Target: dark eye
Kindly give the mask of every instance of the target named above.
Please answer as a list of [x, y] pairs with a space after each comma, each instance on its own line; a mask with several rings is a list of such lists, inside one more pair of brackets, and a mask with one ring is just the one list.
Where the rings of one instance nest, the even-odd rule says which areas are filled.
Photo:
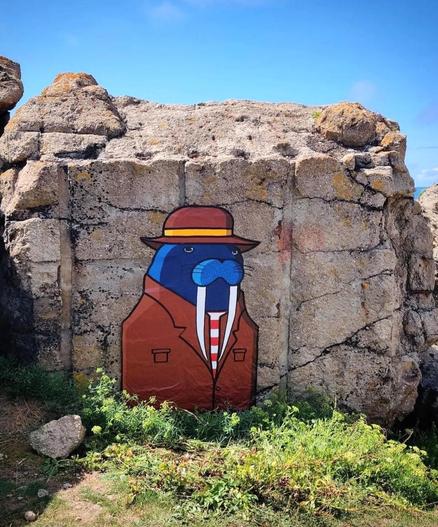
[[239, 254], [239, 250], [237, 249], [233, 249], [232, 251], [232, 255], [237, 255]]
[[188, 253], [192, 253], [194, 249], [192, 248], [194, 247], [184, 247], [184, 252]]

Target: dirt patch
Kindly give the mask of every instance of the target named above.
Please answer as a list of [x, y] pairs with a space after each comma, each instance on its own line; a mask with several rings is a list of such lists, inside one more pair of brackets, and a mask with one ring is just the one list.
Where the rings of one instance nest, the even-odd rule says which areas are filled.
[[11, 399], [5, 394], [0, 394], [0, 437], [4, 440], [19, 435], [25, 434], [41, 425], [45, 420], [48, 414], [43, 404], [37, 401], [30, 401], [23, 399]]
[[89, 474], [84, 474], [82, 479], [77, 485], [67, 489], [61, 490], [57, 493], [57, 497], [65, 504], [63, 514], [77, 522], [81, 522], [81, 525], [94, 525], [99, 517], [103, 515], [106, 511], [104, 507], [101, 503], [96, 503], [96, 501], [104, 500], [104, 496], [109, 493], [108, 485], [99, 473], [93, 473]]
[[28, 509], [40, 514], [46, 507], [54, 494], [63, 488], [64, 484], [76, 484], [82, 475], [75, 470], [64, 470], [63, 461], [55, 462], [37, 455], [31, 448], [28, 441], [28, 434], [53, 417], [41, 402], [22, 399], [11, 399], [1, 392], [0, 400], [0, 526], [18, 526], [26, 523], [23, 518], [24, 513]]

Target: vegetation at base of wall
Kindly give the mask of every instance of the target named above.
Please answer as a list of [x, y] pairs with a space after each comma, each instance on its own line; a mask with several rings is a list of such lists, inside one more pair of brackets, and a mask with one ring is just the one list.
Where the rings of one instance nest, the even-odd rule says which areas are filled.
[[[151, 503], [165, 502], [171, 505], [170, 524], [206, 525], [214, 518], [222, 525], [223, 518], [236, 519], [235, 525], [279, 525], [282, 517], [285, 525], [295, 525], [290, 518], [303, 515], [302, 525], [334, 525], [339, 518], [348, 517], [368, 508], [382, 507], [402, 511], [425, 510], [438, 500], [438, 472], [425, 463], [431, 455], [417, 447], [388, 439], [383, 429], [376, 425], [367, 424], [364, 417], [340, 412], [324, 398], [314, 395], [308, 400], [289, 404], [280, 394], [245, 412], [186, 412], [165, 404], [158, 407], [150, 403], [140, 402], [117, 390], [115, 381], [101, 372], [80, 398], [73, 383], [67, 379], [62, 380], [74, 392], [72, 404], [81, 415], [88, 432], [85, 449], [70, 462], [48, 461], [45, 469], [52, 475], [72, 463], [89, 471], [100, 471], [113, 481], [126, 504], [136, 510]], [[32, 368], [26, 375], [23, 369], [15, 377], [17, 384], [13, 390], [10, 385], [13, 375], [2, 372], [0, 382], [12, 395], [22, 394], [20, 384], [28, 397], [58, 397], [66, 404], [65, 394], [59, 390], [60, 377], [41, 373], [40, 385], [28, 387], [37, 376]], [[51, 382], [42, 382], [49, 375]]]
[[[292, 408], [286, 401], [285, 395], [281, 393], [275, 394], [261, 405], [242, 412], [215, 411], [205, 412], [191, 412], [175, 408], [166, 402], [157, 408], [154, 400], [144, 403], [126, 393], [117, 390], [115, 381], [98, 369], [99, 376], [96, 382], [90, 384], [87, 393], [82, 396], [81, 413], [85, 426], [94, 433], [88, 444], [96, 448], [102, 448], [113, 442], [140, 443], [158, 447], [183, 448], [188, 439], [203, 442], [215, 442], [222, 445], [230, 442], [247, 440], [254, 429], [268, 429], [282, 425]], [[317, 394], [310, 394], [307, 400], [295, 403], [302, 419], [311, 420], [330, 416], [333, 412], [333, 406], [324, 398]]]
[[427, 430], [417, 430], [413, 431], [412, 439], [409, 441], [419, 447], [422, 450], [426, 452], [425, 462], [429, 466], [435, 469], [438, 469], [438, 427], [434, 424]]
[[166, 403], [158, 408], [143, 402], [131, 407], [132, 400], [127, 394], [117, 394], [112, 380], [103, 374], [84, 397], [84, 417], [93, 434], [88, 443], [88, 454], [80, 461], [88, 468], [112, 472], [127, 480], [132, 501], [143, 500], [150, 495], [166, 494], [177, 500], [183, 514], [251, 514], [257, 506], [275, 510], [327, 512], [333, 514], [346, 513], [368, 503], [396, 504], [401, 507], [424, 507], [438, 500], [438, 473], [424, 464], [426, 453], [417, 448], [387, 438], [380, 426], [367, 424], [363, 417], [344, 414], [324, 404], [316, 409], [312, 401], [290, 406], [280, 396], [242, 413], [222, 412], [190, 413], [175, 409]]
[[34, 364], [24, 365], [14, 360], [0, 356], [0, 388], [3, 392], [12, 397], [32, 398], [44, 402], [51, 410], [65, 413], [79, 408], [80, 404], [80, 396], [73, 380], [70, 376], [63, 372], [47, 372], [39, 366]]

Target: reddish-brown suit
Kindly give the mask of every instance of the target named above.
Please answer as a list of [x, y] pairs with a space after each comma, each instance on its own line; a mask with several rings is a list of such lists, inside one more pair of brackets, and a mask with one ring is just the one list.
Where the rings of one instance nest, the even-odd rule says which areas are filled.
[[[257, 350], [257, 327], [246, 311], [243, 293], [240, 292], [232, 331], [225, 351], [219, 361], [215, 380], [208, 362], [204, 359], [200, 350], [196, 333], [196, 311], [193, 305], [147, 276], [145, 282], [145, 292], [135, 308], [123, 324], [122, 333], [123, 377], [123, 388], [132, 394], [136, 394], [142, 399], [148, 399], [153, 396], [160, 402], [172, 401], [179, 407], [191, 410], [196, 408], [203, 409], [224, 408], [245, 409], [254, 403], [256, 378]], [[226, 316], [221, 318], [220, 333], [220, 343], [222, 341], [226, 323]], [[208, 317], [205, 321], [206, 348], [209, 349]]]

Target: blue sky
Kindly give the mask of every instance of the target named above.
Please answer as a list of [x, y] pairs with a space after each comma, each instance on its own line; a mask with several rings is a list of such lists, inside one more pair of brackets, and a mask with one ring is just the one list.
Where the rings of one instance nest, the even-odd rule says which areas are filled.
[[419, 187], [438, 182], [438, 3], [433, 0], [307, 0], [106, 0], [45, 1], [0, 0], [0, 53], [21, 63], [26, 99], [38, 94], [61, 71], [84, 71], [92, 74], [113, 95], [130, 95], [165, 103], [186, 103], [237, 98], [271, 101], [291, 101], [306, 104], [325, 104], [345, 100], [354, 100], [399, 122], [403, 132], [408, 134], [408, 166]]

